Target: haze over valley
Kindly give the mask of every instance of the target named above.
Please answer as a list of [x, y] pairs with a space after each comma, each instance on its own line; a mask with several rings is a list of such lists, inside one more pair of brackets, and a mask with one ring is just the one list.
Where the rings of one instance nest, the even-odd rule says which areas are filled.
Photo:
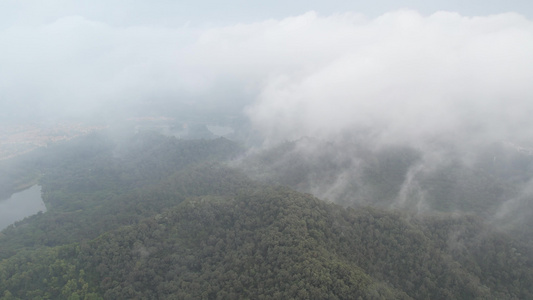
[[[0, 91], [0, 216], [11, 216], [28, 205], [27, 213], [9, 220], [0, 233], [0, 299], [529, 299], [533, 298], [533, 86], [533, 6], [525, 1], [492, 2], [424, 1], [360, 3], [356, 1], [243, 3], [143, 1], [94, 1], [90, 4], [7, 0], [0, 7]], [[17, 200], [25, 191], [32, 191], [33, 199]]]

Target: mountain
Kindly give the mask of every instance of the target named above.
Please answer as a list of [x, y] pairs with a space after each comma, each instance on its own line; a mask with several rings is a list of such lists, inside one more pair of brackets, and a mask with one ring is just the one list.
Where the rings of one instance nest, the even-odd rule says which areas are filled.
[[[314, 141], [309, 140], [297, 151], [308, 151], [308, 155], [286, 156], [294, 152], [300, 142], [290, 142], [271, 150], [235, 162], [243, 153], [242, 148], [227, 139], [203, 140], [181, 140], [152, 133], [143, 133], [117, 142], [102, 135], [95, 135], [61, 144], [42, 153], [37, 169], [27, 169], [28, 174], [38, 173], [48, 211], [20, 221], [0, 232], [0, 299], [344, 299], [533, 299], [533, 255], [531, 246], [516, 231], [504, 230], [474, 207], [461, 212], [446, 208], [419, 211], [400, 206], [394, 206], [412, 167], [423, 160], [423, 154], [415, 149], [399, 146], [376, 150], [354, 145], [352, 155], [340, 155], [334, 144], [311, 152]], [[448, 168], [436, 169], [421, 178], [425, 188], [434, 187], [437, 191], [443, 178], [465, 186], [468, 192], [458, 191], [463, 196], [491, 182], [504, 190], [496, 199], [526, 181], [519, 176], [511, 178], [486, 171], [486, 177], [475, 177], [483, 168], [475, 165], [447, 164]], [[323, 186], [337, 178], [340, 171], [362, 174], [355, 189], [365, 188], [369, 195], [382, 197], [363, 202], [344, 202], [340, 205], [324, 201], [305, 191], [323, 176]], [[484, 195], [472, 193], [478, 202]], [[362, 156], [364, 164], [355, 164]]]
[[[521, 206], [528, 212], [529, 202], [533, 195], [531, 187], [533, 164], [533, 157], [527, 151], [518, 151], [507, 143], [487, 143], [464, 149], [449, 144], [441, 143], [419, 146], [404, 144], [377, 144], [357, 136], [338, 140], [324, 140], [305, 138], [288, 142], [248, 155], [234, 164], [251, 177], [264, 183], [285, 185], [302, 192], [309, 193], [345, 206], [366, 205], [422, 212], [446, 212], [469, 213], [497, 222], [510, 224], [515, 221]], [[522, 216], [520, 221], [526, 222], [528, 218]]]
[[286, 188], [266, 187], [241, 192], [235, 197], [212, 196], [194, 197], [169, 210], [144, 220], [138, 224], [110, 231], [93, 240], [41, 250], [20, 253], [0, 262], [2, 289], [21, 299], [34, 296], [62, 299], [190, 299], [404, 299], [525, 299], [532, 297], [533, 266], [527, 249], [504, 234], [496, 232], [475, 217], [452, 217], [444, 215], [424, 217], [369, 208], [347, 209]]

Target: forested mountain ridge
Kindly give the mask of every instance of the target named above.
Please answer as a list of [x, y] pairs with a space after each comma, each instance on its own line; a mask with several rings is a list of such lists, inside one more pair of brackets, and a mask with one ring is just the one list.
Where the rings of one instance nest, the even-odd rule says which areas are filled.
[[378, 144], [367, 141], [368, 137], [354, 137], [331, 141], [312, 138], [303, 138], [285, 143], [248, 155], [235, 164], [253, 178], [266, 183], [287, 185], [299, 191], [311, 193], [317, 196], [346, 206], [359, 205], [369, 205], [387, 208], [413, 210], [424, 212], [464, 212], [476, 214], [485, 217], [491, 217], [497, 214], [509, 199], [532, 196], [521, 194], [532, 183], [533, 156], [518, 151], [501, 142], [489, 143], [477, 147], [462, 149], [452, 145], [438, 143], [417, 147], [406, 144]]
[[[222, 189], [227, 189], [239, 184], [239, 175], [231, 176], [232, 170], [222, 169], [218, 161], [237, 155], [241, 150], [236, 144], [224, 139], [208, 140], [180, 140], [155, 134], [140, 134], [122, 143], [129, 151], [122, 151], [121, 156], [114, 152], [116, 148], [111, 140], [99, 135], [95, 135], [72, 141], [29, 158], [30, 161], [39, 161], [40, 183], [42, 185], [43, 199], [48, 209], [47, 213], [36, 215], [7, 228], [0, 235], [0, 258], [8, 257], [23, 247], [55, 246], [95, 237], [107, 231], [121, 226], [134, 224], [140, 220], [177, 204], [189, 196], [200, 194], [223, 193]], [[215, 178], [222, 183], [209, 185]], [[210, 192], [211, 187], [218, 190]]]
[[[237, 298], [274, 299], [287, 298], [310, 299], [470, 299], [528, 299], [533, 295], [530, 283], [533, 278], [532, 263], [524, 248], [505, 235], [490, 230], [479, 220], [472, 217], [445, 217], [423, 218], [412, 215], [368, 208], [348, 209], [325, 203], [311, 196], [281, 188], [267, 187], [242, 192], [234, 197], [194, 197], [167, 211], [133, 225], [109, 232], [94, 240], [53, 248], [44, 252], [37, 251], [18, 254], [0, 263], [2, 288], [21, 300], [29, 295], [50, 296], [59, 299], [90, 295], [96, 299], [220, 299]], [[54, 272], [48, 264], [56, 265], [68, 275], [43, 281]], [[21, 260], [33, 263], [20, 265]]]
[[[417, 213], [361, 205], [346, 208], [285, 187], [253, 181], [234, 167], [228, 167], [225, 161], [241, 154], [243, 149], [226, 139], [188, 141], [151, 134], [140, 134], [123, 143], [121, 148], [98, 136], [64, 145], [68, 151], [48, 158], [39, 168], [44, 200], [51, 209], [5, 229], [0, 235], [0, 299], [359, 299], [533, 299], [533, 263], [530, 248], [519, 239], [496, 230], [479, 215], [439, 213]], [[409, 148], [398, 151], [384, 152], [374, 164], [388, 170], [404, 170], [409, 163], [419, 158]], [[383, 174], [393, 182], [395, 177], [377, 170], [375, 174]], [[398, 152], [404, 160], [394, 160]], [[329, 163], [326, 158], [317, 164]]]
[[508, 142], [495, 141], [472, 145], [464, 145], [434, 141], [423, 145], [393, 144], [378, 144], [365, 134], [353, 134], [341, 139], [324, 140], [313, 138], [304, 138], [286, 142], [248, 155], [233, 163], [250, 177], [264, 183], [285, 185], [302, 192], [310, 193], [322, 199], [346, 206], [375, 206], [388, 209], [397, 209], [422, 213], [440, 212], [476, 215], [533, 247], [533, 156], [528, 149]]

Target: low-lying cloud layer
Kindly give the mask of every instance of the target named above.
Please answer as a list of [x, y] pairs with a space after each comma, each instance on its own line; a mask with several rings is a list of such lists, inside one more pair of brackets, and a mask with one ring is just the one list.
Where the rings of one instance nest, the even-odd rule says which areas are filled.
[[[307, 27], [324, 21], [333, 30], [312, 34], [317, 40], [330, 39], [319, 52], [331, 54], [331, 59], [310, 69], [294, 74], [283, 74], [267, 82], [257, 102], [248, 111], [255, 124], [271, 137], [283, 136], [290, 138], [306, 135], [324, 137], [354, 128], [370, 128], [379, 130], [382, 138], [397, 140], [416, 140], [437, 135], [445, 135], [461, 137], [506, 139], [510, 137], [522, 139], [530, 136], [532, 125], [530, 118], [533, 107], [533, 89], [530, 83], [533, 73], [533, 23], [515, 14], [470, 18], [444, 12], [425, 17], [411, 11], [401, 11], [384, 15], [376, 19], [347, 22], [348, 16], [325, 18], [309, 17]], [[315, 49], [302, 50], [302, 56]]]
[[122, 112], [151, 103], [162, 106], [177, 103], [233, 108], [246, 113], [255, 128], [271, 141], [311, 136], [324, 137], [362, 128], [374, 130], [379, 139], [389, 141], [415, 141], [437, 136], [460, 140], [484, 139], [524, 141], [532, 134], [533, 90], [529, 80], [533, 77], [533, 22], [517, 14], [511, 13], [481, 17], [464, 17], [456, 13], [444, 12], [423, 16], [414, 11], [405, 10], [388, 13], [373, 19], [352, 13], [323, 16], [313, 12], [294, 17], [221, 27], [116, 26], [78, 16], [63, 17], [47, 23], [14, 25], [0, 30], [0, 56], [0, 99], [3, 107], [2, 116], [96, 116], [103, 111]]

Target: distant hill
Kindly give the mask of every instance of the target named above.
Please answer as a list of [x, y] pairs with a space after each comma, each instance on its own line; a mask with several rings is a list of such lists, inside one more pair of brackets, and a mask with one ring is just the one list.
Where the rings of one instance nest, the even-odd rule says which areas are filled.
[[[472, 213], [498, 222], [507, 223], [516, 219], [520, 214], [521, 207], [528, 211], [529, 199], [533, 198], [533, 192], [530, 186], [533, 179], [533, 157], [528, 152], [518, 151], [507, 143], [489, 143], [466, 149], [457, 149], [449, 145], [437, 144], [424, 148], [398, 144], [378, 145], [354, 138], [334, 141], [327, 141], [310, 138], [304, 138], [299, 140], [288, 142], [250, 154], [235, 165], [242, 169], [251, 177], [265, 183], [285, 185], [300, 191], [314, 194], [320, 198], [347, 206], [360, 205], [378, 206], [383, 208], [402, 209], [421, 212], [441, 212]], [[520, 217], [522, 222], [529, 219]]]

